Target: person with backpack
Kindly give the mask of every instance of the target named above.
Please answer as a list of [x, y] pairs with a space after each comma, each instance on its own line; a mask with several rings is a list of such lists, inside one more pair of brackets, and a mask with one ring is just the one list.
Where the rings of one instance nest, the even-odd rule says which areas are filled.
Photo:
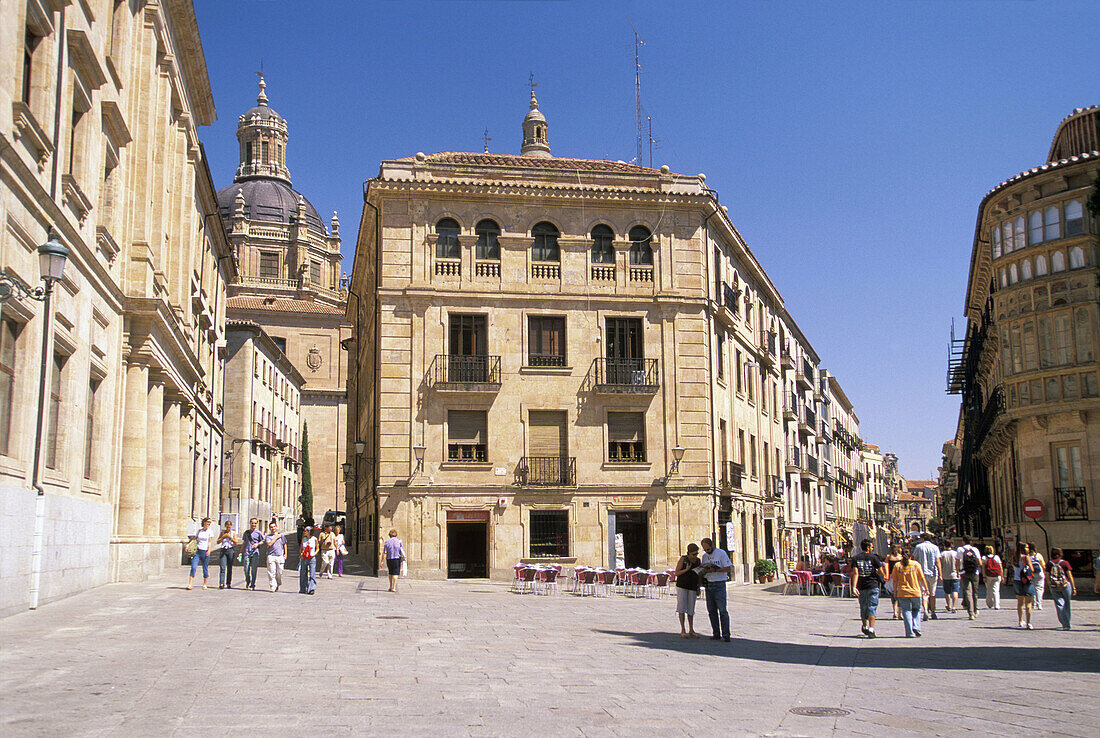
[[1076, 596], [1075, 582], [1070, 564], [1062, 558], [1064, 552], [1059, 548], [1052, 548], [1047, 581], [1054, 601], [1057, 617], [1064, 630], [1071, 630], [1071, 596]]
[[1013, 577], [1014, 590], [1017, 600], [1017, 609], [1020, 628], [1033, 629], [1031, 622], [1032, 607], [1035, 594], [1035, 579], [1037, 575], [1038, 563], [1029, 555], [1028, 546], [1025, 542], [1018, 542], [1014, 556]]
[[978, 613], [978, 584], [982, 566], [981, 554], [977, 548], [971, 544], [970, 536], [963, 536], [961, 545], [956, 552], [956, 559], [958, 563], [960, 585], [962, 592], [962, 607], [967, 611], [969, 620], [974, 620]]
[[1000, 610], [1000, 590], [1003, 577], [1003, 568], [1001, 559], [996, 554], [992, 545], [986, 545], [984, 551], [985, 555], [982, 561], [982, 569], [985, 580], [987, 609]]
[[1040, 611], [1043, 609], [1042, 602], [1046, 588], [1045, 575], [1047, 563], [1034, 542], [1028, 542], [1028, 553], [1039, 567], [1035, 580], [1035, 586], [1034, 607]]

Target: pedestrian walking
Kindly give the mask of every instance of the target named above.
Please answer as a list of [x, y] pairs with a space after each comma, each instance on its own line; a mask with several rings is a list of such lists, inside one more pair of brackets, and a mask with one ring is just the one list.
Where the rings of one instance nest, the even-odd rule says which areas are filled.
[[201, 564], [203, 573], [203, 590], [207, 589], [207, 584], [209, 576], [209, 561], [210, 547], [218, 530], [213, 528], [211, 519], [207, 517], [202, 520], [201, 527], [195, 534], [196, 550], [191, 559], [190, 574], [186, 589], [191, 590], [198, 566]]
[[1032, 607], [1035, 594], [1035, 579], [1037, 575], [1038, 563], [1029, 555], [1028, 544], [1019, 541], [1014, 555], [1013, 578], [1014, 591], [1017, 599], [1017, 610], [1020, 628], [1032, 629], [1031, 620]]
[[301, 545], [299, 554], [300, 558], [299, 563], [300, 594], [314, 595], [316, 590], [316, 561], [318, 553], [318, 540], [313, 529], [307, 527], [304, 531], [304, 540]]
[[245, 576], [245, 589], [255, 590], [260, 552], [260, 546], [265, 540], [263, 533], [258, 530], [259, 523], [257, 517], [249, 520], [249, 530], [243, 534], [242, 558]]
[[726, 588], [729, 574], [732, 564], [727, 553], [715, 547], [711, 538], [704, 538], [701, 542], [704, 553], [701, 559], [703, 569], [708, 613], [712, 628], [712, 639], [716, 640], [720, 638], [726, 642], [730, 642], [730, 620], [727, 608], [727, 593]]
[[1000, 591], [1003, 578], [1003, 567], [1001, 559], [995, 552], [993, 546], [987, 545], [984, 550], [984, 555], [982, 563], [986, 589], [986, 597], [987, 609], [1000, 610]]
[[277, 592], [282, 583], [282, 574], [286, 559], [286, 545], [285, 535], [279, 532], [276, 521], [272, 521], [269, 525], [269, 532], [265, 539], [265, 543], [267, 547], [267, 568], [269, 579], [269, 587], [271, 592]]
[[886, 588], [890, 595], [893, 614], [893, 619], [900, 619], [900, 614], [897, 596], [892, 579], [893, 570], [902, 560], [900, 544], [892, 544], [886, 559], [886, 563], [888, 568], [887, 575]]
[[335, 561], [336, 538], [333, 532], [331, 524], [326, 523], [323, 527], [323, 531], [319, 537], [319, 549], [321, 557], [321, 569], [317, 576], [324, 575], [331, 580]]
[[950, 613], [955, 613], [958, 608], [960, 583], [959, 578], [959, 564], [956, 550], [950, 546], [950, 541], [945, 541], [939, 557], [940, 573], [942, 580], [944, 593], [945, 609]]
[[926, 618], [933, 620], [937, 619], [935, 606], [936, 602], [936, 587], [940, 577], [939, 562], [940, 549], [933, 541], [931, 533], [923, 533], [922, 542], [913, 549], [911, 556], [921, 565], [928, 592], [927, 598], [923, 608], [923, 613]]
[[851, 559], [852, 586], [858, 593], [862, 633], [869, 638], [876, 638], [875, 625], [881, 588], [887, 577], [886, 564], [878, 555], [872, 552], [873, 542], [869, 539], [864, 539], [861, 543], [861, 552]]
[[335, 569], [337, 576], [343, 577], [344, 561], [348, 553], [342, 526], [338, 525], [334, 526], [335, 540]]
[[401, 565], [405, 558], [403, 543], [398, 537], [396, 529], [391, 529], [388, 534], [388, 538], [383, 545], [382, 557], [387, 568], [389, 577], [389, 592], [397, 592], [398, 578], [401, 572]]
[[978, 584], [982, 569], [982, 558], [981, 553], [976, 547], [972, 545], [969, 536], [962, 536], [962, 543], [956, 551], [957, 568], [959, 576], [959, 581], [962, 592], [962, 601], [963, 607], [967, 612], [969, 620], [974, 620], [978, 613]]
[[[696, 604], [701, 584], [699, 573], [702, 565], [699, 555], [699, 546], [693, 542], [687, 545], [686, 553], [678, 562], [675, 569], [677, 600], [676, 610], [680, 625], [682, 638], [699, 638], [694, 629], [694, 619]], [[688, 625], [685, 631], [685, 617]]]
[[1098, 554], [1093, 562], [1094, 583], [1093, 594], [1100, 594], [1100, 554]]
[[236, 548], [240, 543], [233, 532], [232, 522], [227, 520], [217, 540], [219, 548], [218, 555], [218, 561], [220, 570], [219, 579], [219, 589], [231, 588], [234, 561], [237, 553]]
[[1047, 567], [1047, 563], [1044, 557], [1034, 542], [1028, 542], [1028, 552], [1038, 565], [1039, 569], [1035, 579], [1035, 588], [1034, 605], [1035, 609], [1042, 610], [1042, 602], [1046, 587], [1046, 581], [1045, 574]]
[[1071, 597], [1076, 596], [1076, 590], [1071, 565], [1063, 559], [1063, 551], [1059, 548], [1052, 548], [1047, 580], [1055, 606], [1057, 617], [1063, 629], [1067, 631], [1071, 629]]
[[306, 523], [305, 519], [303, 515], [299, 515], [296, 521], [297, 541], [299, 547], [301, 547]]
[[911, 551], [907, 548], [902, 550], [902, 560], [894, 569], [892, 577], [902, 615], [906, 638], [922, 636], [921, 628], [923, 603], [928, 597], [929, 587], [924, 573], [926, 570], [924, 566], [911, 557]]

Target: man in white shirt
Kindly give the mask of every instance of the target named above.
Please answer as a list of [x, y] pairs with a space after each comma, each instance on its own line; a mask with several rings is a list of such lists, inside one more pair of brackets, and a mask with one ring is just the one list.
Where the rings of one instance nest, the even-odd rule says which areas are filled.
[[945, 546], [941, 551], [939, 559], [941, 579], [944, 592], [945, 608], [949, 613], [955, 613], [958, 606], [959, 590], [958, 563], [956, 550], [950, 546], [950, 541], [945, 541]]
[[712, 539], [704, 538], [701, 542], [704, 553], [701, 559], [704, 574], [707, 610], [712, 627], [712, 639], [716, 640], [720, 638], [726, 642], [730, 642], [730, 621], [727, 609], [727, 599], [726, 584], [732, 564], [727, 553], [723, 550], [715, 548]]
[[982, 556], [980, 551], [972, 545], [969, 536], [963, 536], [962, 540], [963, 544], [956, 551], [958, 568], [962, 592], [963, 608], [967, 611], [969, 620], [975, 619], [978, 611], [977, 600], [978, 582], [982, 566]]
[[927, 604], [925, 608], [925, 617], [931, 619], [937, 619], [935, 608], [936, 587], [940, 576], [940, 565], [939, 561], [940, 549], [933, 541], [931, 533], [922, 534], [923, 541], [913, 549], [913, 558], [921, 565], [928, 587], [929, 594]]

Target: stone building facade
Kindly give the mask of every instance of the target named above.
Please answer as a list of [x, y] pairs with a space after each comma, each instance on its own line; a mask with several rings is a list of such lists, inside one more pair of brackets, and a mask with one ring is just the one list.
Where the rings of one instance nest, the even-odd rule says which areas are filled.
[[[217, 509], [222, 433], [222, 360], [226, 283], [236, 276], [197, 131], [214, 120], [215, 112], [193, 8], [187, 1], [73, 3], [66, 0], [0, 0], [0, 269], [31, 287], [39, 283], [37, 248], [51, 228], [71, 252], [63, 280], [56, 286], [46, 355], [50, 379], [44, 398], [38, 391], [43, 316], [40, 303], [14, 297], [3, 302], [0, 356], [0, 496], [6, 545], [0, 554], [0, 613], [11, 612], [113, 580], [143, 578], [179, 561], [184, 539], [196, 520]], [[36, 445], [36, 417], [42, 412], [46, 420], [41, 445]], [[37, 448], [43, 469], [39, 479], [32, 479]], [[44, 534], [31, 542], [37, 521]]]
[[[338, 507], [347, 430], [346, 357], [340, 343], [348, 334], [344, 319], [347, 294], [342, 283], [339, 220], [334, 212], [328, 230], [313, 205], [292, 187], [287, 162], [288, 124], [269, 104], [262, 77], [256, 106], [239, 116], [237, 135], [240, 146], [240, 161], [233, 184], [218, 191], [219, 210], [239, 265], [239, 275], [229, 287], [228, 318], [260, 325], [303, 377], [300, 418], [309, 431], [313, 510], [318, 520], [325, 511]], [[302, 510], [295, 498], [293, 519]]]
[[[347, 455], [349, 530], [359, 552], [377, 561], [379, 539], [392, 526], [403, 536], [414, 577], [508, 576], [519, 559], [661, 568], [674, 564], [688, 542], [712, 535], [733, 554], [735, 580], [749, 581], [755, 559], [779, 557], [783, 520], [793, 521], [785, 488], [806, 496], [794, 509], [824, 511], [816, 473], [792, 474], [785, 444], [808, 441], [787, 416], [795, 387], [812, 403], [818, 358], [792, 326], [779, 294], [702, 177], [606, 161], [551, 157], [546, 122], [532, 94], [520, 155], [443, 153], [382, 162], [379, 175], [368, 182], [350, 293], [349, 438], [363, 440], [363, 452]], [[812, 382], [799, 379], [793, 357], [813, 361]]]
[[1063, 547], [1074, 566], [1087, 578], [1093, 576], [1091, 561], [1100, 545], [1100, 498], [1096, 492], [1100, 471], [1100, 300], [1097, 263], [1100, 197], [1100, 106], [1076, 110], [1058, 126], [1046, 163], [1012, 177], [988, 192], [979, 205], [965, 306], [967, 319], [966, 336], [955, 342], [948, 391], [961, 395], [960, 430], [956, 439], [960, 449], [955, 515], [958, 532], [989, 539], [1010, 549], [1019, 538], [1045, 545], [1044, 531], [1022, 512], [1025, 500], [1036, 499], [1044, 507], [1038, 521], [1049, 536], [1049, 545]]
[[264, 523], [276, 518], [282, 530], [293, 528], [298, 509], [298, 498], [301, 492], [301, 391], [303, 379], [283, 351], [260, 326], [249, 321], [229, 320], [226, 326], [226, 384], [235, 389], [225, 397], [226, 457], [222, 489], [226, 491], [221, 503], [221, 514], [237, 514], [238, 524], [235, 529], [243, 529], [253, 516]]

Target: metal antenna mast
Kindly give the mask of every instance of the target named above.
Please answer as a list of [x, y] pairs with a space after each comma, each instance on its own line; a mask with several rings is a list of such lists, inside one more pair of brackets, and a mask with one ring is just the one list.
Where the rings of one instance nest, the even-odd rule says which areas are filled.
[[643, 112], [641, 100], [641, 95], [640, 72], [641, 68], [639, 56], [639, 48], [644, 45], [644, 41], [640, 38], [632, 23], [631, 23], [635, 38], [634, 51], [635, 75], [636, 119], [636, 140], [637, 150], [636, 161], [640, 165], [643, 159], [643, 122], [642, 118]]

